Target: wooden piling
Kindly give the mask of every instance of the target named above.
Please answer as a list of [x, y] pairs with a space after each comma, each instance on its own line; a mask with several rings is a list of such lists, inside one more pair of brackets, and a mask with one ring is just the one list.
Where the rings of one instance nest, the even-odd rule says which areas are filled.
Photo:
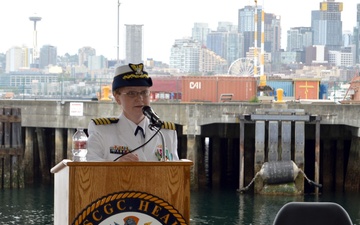
[[13, 108], [5, 107], [0, 109], [0, 177], [0, 188], [20, 188], [24, 187], [24, 170], [22, 162], [23, 158], [24, 149], [23, 145], [21, 123], [21, 112], [20, 108]]

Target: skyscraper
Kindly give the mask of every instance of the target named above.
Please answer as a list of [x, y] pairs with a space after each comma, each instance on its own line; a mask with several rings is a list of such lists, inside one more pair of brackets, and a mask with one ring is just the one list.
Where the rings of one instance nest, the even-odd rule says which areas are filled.
[[356, 63], [360, 63], [360, 3], [358, 4], [357, 5], [357, 9], [356, 26], [354, 28], [353, 36], [355, 48], [355, 53]]
[[199, 71], [199, 60], [201, 48], [201, 44], [196, 40], [185, 38], [183, 39], [176, 39], [174, 44], [171, 49], [170, 60], [169, 64], [170, 68], [174, 68], [179, 70], [179, 72], [184, 73], [198, 73]]
[[194, 27], [192, 29], [192, 37], [195, 41], [196, 40], [203, 45], [206, 45], [207, 37], [207, 36], [210, 32], [211, 31], [207, 23], [194, 23]]
[[[242, 34], [244, 38], [244, 57], [247, 51], [248, 52], [250, 47], [254, 47], [255, 45], [254, 41], [255, 37], [255, 32], [258, 32], [257, 39], [257, 47], [259, 47], [261, 43], [261, 39], [262, 13], [262, 6], [257, 6], [257, 29], [255, 29], [255, 7], [251, 6], [246, 6], [243, 8], [238, 10], [238, 32]], [[281, 28], [280, 24], [281, 20], [281, 17], [274, 14], [264, 13], [264, 48], [265, 52], [275, 52], [281, 50]]]
[[144, 60], [142, 60], [143, 39], [143, 25], [131, 25], [125, 24], [126, 28], [126, 50], [125, 59], [126, 63], [140, 63]]
[[292, 51], [290, 52], [297, 51], [302, 51], [306, 49], [306, 47], [311, 46], [312, 44], [312, 32], [311, 27], [292, 27], [287, 32], [287, 51]]
[[44, 45], [40, 50], [39, 64], [39, 68], [42, 69], [49, 65], [57, 65], [57, 49], [55, 46], [49, 45]]
[[328, 0], [320, 3], [320, 10], [313, 10], [311, 16], [311, 25], [313, 32], [313, 45], [324, 45], [330, 50], [340, 50], [342, 46], [342, 28], [341, 13], [343, 9], [343, 2], [335, 2], [335, 0]]
[[[255, 7], [251, 6], [246, 6], [243, 8], [238, 10], [238, 32], [242, 34], [244, 38], [244, 51], [243, 56], [245, 56], [245, 53], [248, 52], [250, 47], [254, 47], [255, 31]], [[261, 7], [257, 7], [257, 21], [261, 21], [261, 11], [262, 11]], [[257, 32], [260, 33], [261, 31], [261, 23], [257, 23]], [[257, 35], [257, 43], [261, 43], [261, 35]]]

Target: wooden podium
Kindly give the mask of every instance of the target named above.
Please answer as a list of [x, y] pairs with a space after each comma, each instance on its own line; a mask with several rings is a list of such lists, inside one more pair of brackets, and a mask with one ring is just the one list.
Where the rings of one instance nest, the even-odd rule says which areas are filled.
[[[161, 205], [155, 207], [157, 211], [165, 208], [179, 217], [179, 222], [183, 217], [184, 223], [178, 224], [189, 224], [190, 218], [190, 168], [193, 164], [191, 161], [185, 160], [166, 162], [73, 162], [69, 160], [64, 160], [50, 170], [54, 175], [54, 225], [77, 224], [82, 224], [82, 220], [93, 213], [92, 219], [100, 219], [97, 208], [103, 207], [104, 211], [109, 213], [110, 209], [105, 208], [106, 203], [110, 203], [111, 200], [116, 199], [117, 203], [114, 207], [118, 209], [126, 208], [120, 205], [125, 203], [125, 197], [149, 199], [149, 195], [154, 197], [149, 200]], [[153, 215], [159, 214], [153, 210]], [[168, 217], [162, 216], [163, 220]]]

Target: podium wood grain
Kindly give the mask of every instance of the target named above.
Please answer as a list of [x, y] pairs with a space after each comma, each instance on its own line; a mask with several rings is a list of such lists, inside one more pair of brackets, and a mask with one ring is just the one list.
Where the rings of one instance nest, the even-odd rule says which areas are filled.
[[[54, 214], [54, 220], [68, 221], [69, 224], [85, 209], [93, 202], [98, 199], [111, 194], [119, 192], [128, 191], [144, 192], [159, 197], [177, 209], [189, 224], [190, 218], [190, 167], [193, 163], [187, 160], [172, 162], [73, 162], [65, 160], [52, 168], [51, 172], [55, 174], [55, 188], [54, 201], [55, 205]], [[64, 217], [65, 211], [68, 211], [68, 218]]]

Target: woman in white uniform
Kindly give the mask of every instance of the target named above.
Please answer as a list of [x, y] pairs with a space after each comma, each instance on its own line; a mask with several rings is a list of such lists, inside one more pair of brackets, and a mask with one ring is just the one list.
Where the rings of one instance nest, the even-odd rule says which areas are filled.
[[[113, 79], [112, 90], [115, 100], [123, 109], [119, 117], [115, 118], [99, 118], [91, 120], [88, 127], [88, 146], [87, 161], [162, 161], [164, 144], [165, 144], [165, 152], [166, 160], [179, 160], [177, 152], [177, 135], [174, 123], [164, 122], [161, 129], [164, 138], [164, 142], [163, 141], [160, 134], [156, 134], [156, 129], [150, 129], [149, 126], [151, 122], [143, 113], [143, 106], [150, 106], [150, 88], [152, 85], [152, 81], [147, 72], [143, 70], [143, 64], [130, 64], [117, 67], [115, 71], [115, 75]], [[140, 148], [142, 144], [149, 142]]]

